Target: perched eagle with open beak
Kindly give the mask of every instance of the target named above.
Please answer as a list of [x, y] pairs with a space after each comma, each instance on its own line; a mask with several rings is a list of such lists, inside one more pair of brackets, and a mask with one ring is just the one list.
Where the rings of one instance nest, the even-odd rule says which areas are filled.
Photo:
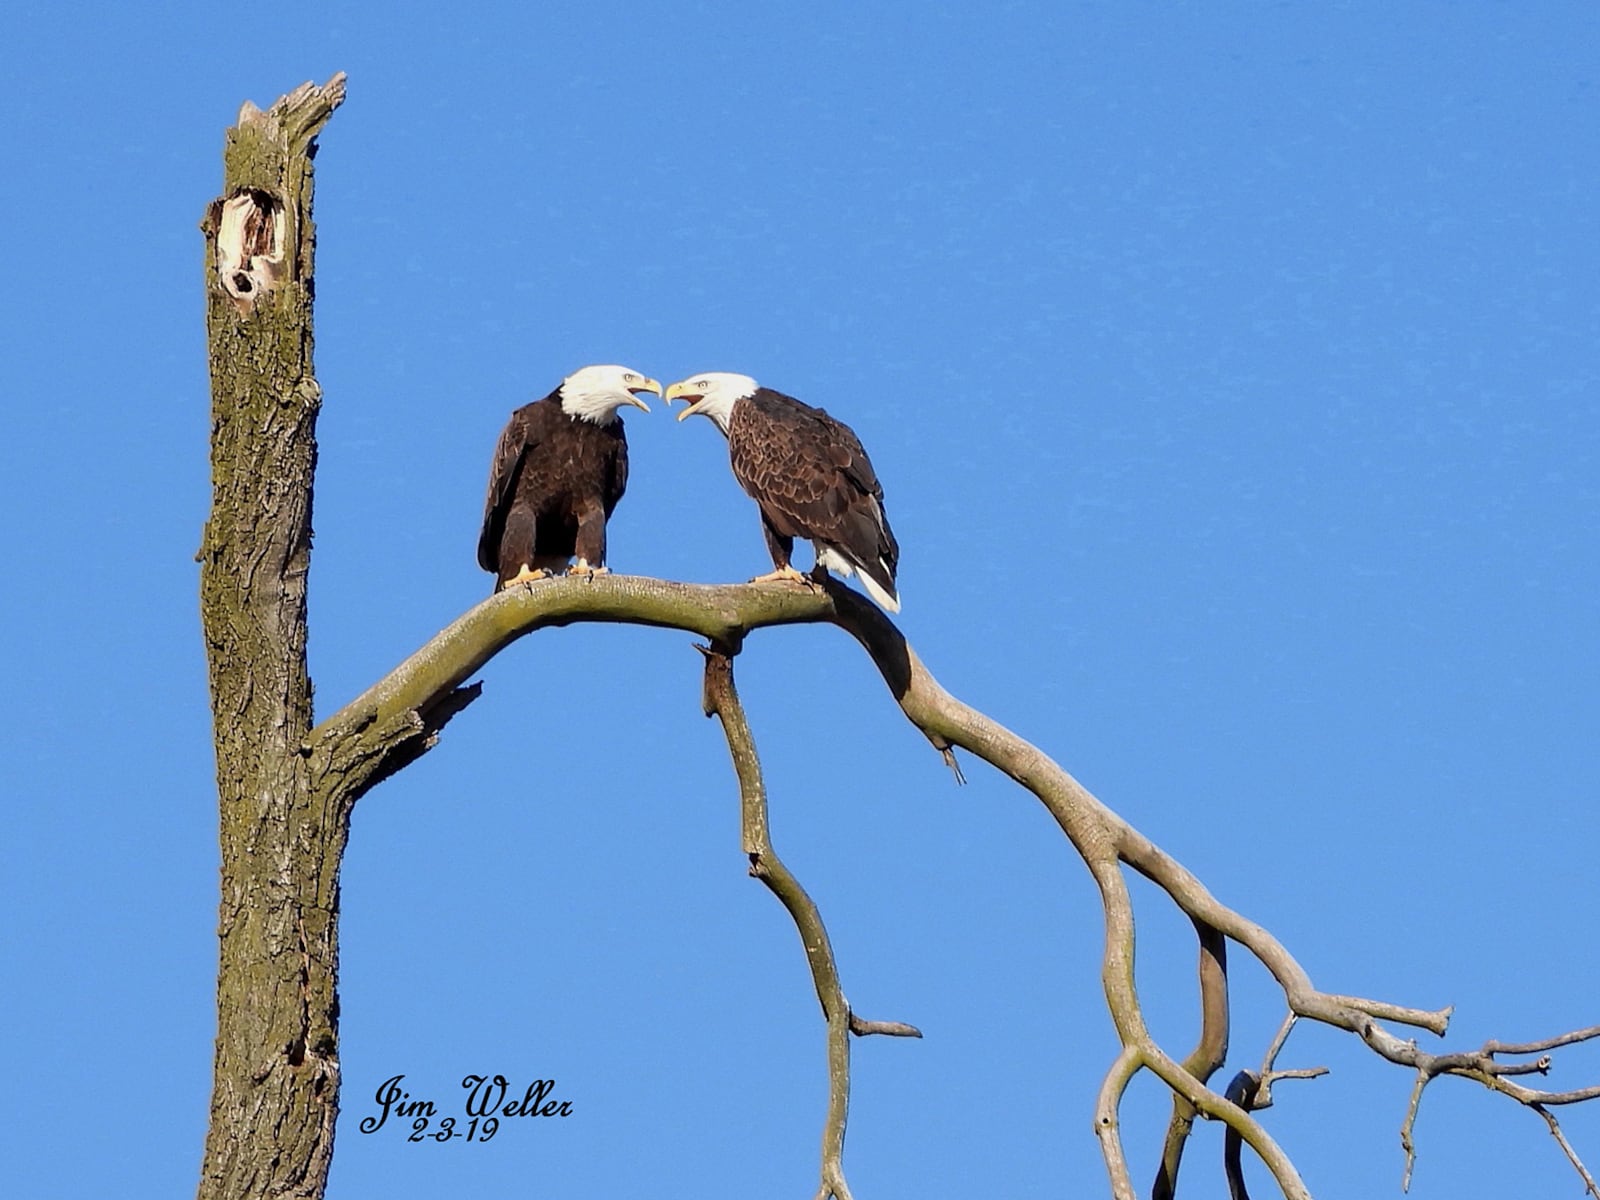
[[811, 539], [816, 552], [816, 573], [831, 569], [846, 577], [856, 573], [873, 599], [885, 609], [898, 613], [900, 605], [895, 582], [899, 551], [883, 507], [883, 490], [856, 433], [821, 409], [757, 384], [753, 377], [712, 371], [671, 384], [663, 396], [667, 403], [679, 398], [690, 402], [677, 419], [699, 414], [710, 418], [727, 437], [733, 475], [760, 508], [764, 535], [776, 570], [752, 582], [780, 579], [805, 580], [789, 563], [795, 537]]
[[660, 383], [625, 367], [599, 364], [575, 371], [547, 396], [514, 411], [497, 444], [490, 473], [478, 549], [478, 564], [497, 575], [497, 590], [559, 571], [590, 576], [606, 572], [606, 523], [624, 493], [629, 472], [626, 439], [619, 409], [629, 404], [649, 412], [639, 393], [661, 394]]

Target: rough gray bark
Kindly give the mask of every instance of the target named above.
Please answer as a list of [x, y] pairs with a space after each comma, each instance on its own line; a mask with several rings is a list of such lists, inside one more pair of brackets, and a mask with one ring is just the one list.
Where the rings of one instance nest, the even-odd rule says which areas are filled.
[[201, 608], [214, 721], [222, 853], [218, 1027], [209, 1131], [204, 1152], [199, 1197], [321, 1196], [331, 1158], [339, 1082], [336, 997], [338, 869], [347, 831], [346, 815], [313, 792], [300, 746], [312, 724], [312, 690], [306, 662], [306, 595], [319, 390], [312, 371], [312, 157], [314, 137], [343, 98], [342, 75], [321, 88], [305, 85], [264, 112], [247, 103], [225, 143], [224, 191], [205, 214], [206, 308], [212, 392], [212, 506], [201, 544]]

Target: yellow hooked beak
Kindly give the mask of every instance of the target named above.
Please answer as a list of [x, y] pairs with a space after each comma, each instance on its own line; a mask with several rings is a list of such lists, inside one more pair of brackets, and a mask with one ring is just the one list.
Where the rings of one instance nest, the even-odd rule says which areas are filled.
[[675, 399], [684, 399], [687, 403], [687, 407], [682, 412], [678, 413], [676, 419], [680, 422], [698, 411], [699, 402], [703, 399], [703, 394], [694, 390], [686, 379], [672, 385], [664, 393], [664, 401], [669, 405]]
[[646, 377], [639, 382], [628, 387], [630, 395], [630, 403], [646, 412], [650, 411], [648, 405], [638, 397], [640, 393], [649, 392], [661, 397], [662, 391], [661, 384], [653, 379]]

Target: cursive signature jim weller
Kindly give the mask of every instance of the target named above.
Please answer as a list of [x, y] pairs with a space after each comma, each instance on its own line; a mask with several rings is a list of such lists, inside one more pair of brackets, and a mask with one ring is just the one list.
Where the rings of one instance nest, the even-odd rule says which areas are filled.
[[[469, 1123], [465, 1129], [456, 1129], [457, 1117], [441, 1114], [439, 1105], [430, 1099], [416, 1098], [401, 1086], [406, 1076], [399, 1073], [380, 1084], [374, 1094], [377, 1111], [359, 1121], [360, 1132], [370, 1134], [382, 1129], [392, 1118], [413, 1122], [409, 1142], [431, 1138], [442, 1142], [458, 1137], [487, 1142], [498, 1131], [502, 1118], [572, 1116], [572, 1101], [553, 1097], [555, 1079], [535, 1079], [518, 1096], [504, 1075], [468, 1074], [460, 1082], [465, 1094], [461, 1110]], [[433, 1121], [438, 1121], [438, 1130], [429, 1133]]]

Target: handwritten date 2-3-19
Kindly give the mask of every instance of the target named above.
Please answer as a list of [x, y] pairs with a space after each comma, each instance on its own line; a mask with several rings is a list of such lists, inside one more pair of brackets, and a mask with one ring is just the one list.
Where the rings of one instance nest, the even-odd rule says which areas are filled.
[[412, 1120], [412, 1129], [406, 1140], [416, 1142], [431, 1139], [441, 1143], [457, 1138], [486, 1143], [498, 1132], [503, 1118], [571, 1116], [571, 1101], [551, 1098], [555, 1080], [534, 1080], [520, 1097], [510, 1093], [510, 1085], [504, 1076], [467, 1075], [460, 1084], [467, 1093], [463, 1106], [466, 1119], [439, 1115], [439, 1108], [432, 1100], [412, 1097], [402, 1086], [404, 1074], [393, 1076], [378, 1087], [374, 1096], [379, 1111], [361, 1120], [359, 1127], [362, 1133], [376, 1133], [393, 1117]]
[[406, 1140], [410, 1142], [418, 1142], [429, 1139], [439, 1142], [447, 1142], [455, 1138], [464, 1136], [468, 1141], [488, 1142], [499, 1129], [499, 1119], [492, 1117], [483, 1119], [480, 1130], [480, 1118], [472, 1117], [464, 1129], [456, 1129], [457, 1119], [453, 1117], [446, 1117], [439, 1120], [439, 1129], [429, 1132], [430, 1118], [424, 1116], [415, 1118], [412, 1129]]

